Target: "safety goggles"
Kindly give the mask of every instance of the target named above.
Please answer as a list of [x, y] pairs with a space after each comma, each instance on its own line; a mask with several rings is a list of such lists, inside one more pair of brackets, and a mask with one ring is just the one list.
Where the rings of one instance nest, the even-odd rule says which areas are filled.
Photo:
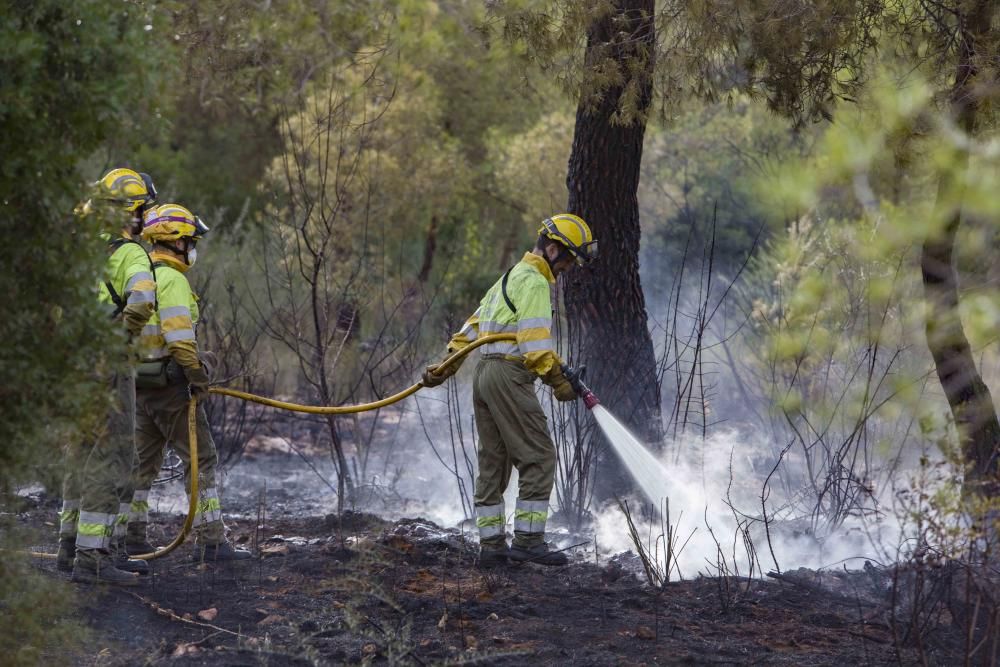
[[549, 235], [557, 238], [567, 249], [574, 258], [577, 264], [581, 266], [588, 264], [597, 258], [598, 254], [598, 248], [596, 239], [581, 245], [576, 244], [560, 231], [552, 219], [549, 218], [543, 221], [543, 226]]

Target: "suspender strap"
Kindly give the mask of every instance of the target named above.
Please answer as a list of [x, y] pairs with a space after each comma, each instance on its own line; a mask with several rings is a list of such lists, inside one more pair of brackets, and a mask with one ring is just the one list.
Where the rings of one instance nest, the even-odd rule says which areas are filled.
[[[111, 319], [117, 318], [123, 311], [126, 305], [127, 293], [124, 298], [117, 294], [110, 281], [106, 280], [104, 283], [116, 308], [112, 314]], [[125, 244], [133, 243], [140, 247], [146, 253], [145, 248], [139, 243], [131, 239], [119, 238], [107, 243], [110, 249], [112, 254]], [[155, 283], [156, 277], [156, 268], [164, 264], [152, 261], [147, 252], [147, 256], [150, 262], [150, 269]], [[158, 310], [158, 299], [156, 293], [154, 293], [154, 310]]]
[[122, 313], [125, 307], [125, 303], [121, 297], [115, 290], [110, 281], [105, 281], [104, 283], [115, 306], [114, 312], [110, 314], [110, 319], [114, 320]]
[[514, 267], [512, 267], [502, 276], [501, 287], [502, 295], [505, 302], [509, 309], [515, 314], [517, 313], [517, 309], [509, 297], [507, 290], [507, 285], [510, 273]]

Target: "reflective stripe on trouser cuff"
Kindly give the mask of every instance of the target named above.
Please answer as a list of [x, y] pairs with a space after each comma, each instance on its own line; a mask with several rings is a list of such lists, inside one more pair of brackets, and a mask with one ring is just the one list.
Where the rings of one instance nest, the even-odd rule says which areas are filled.
[[518, 499], [516, 505], [514, 516], [514, 527], [515, 531], [530, 533], [544, 533], [547, 517], [548, 505], [548, 501], [529, 501]]
[[193, 526], [197, 526], [214, 521], [218, 521], [222, 519], [221, 506], [217, 489], [215, 488], [208, 488], [200, 495], [193, 521]]
[[119, 511], [115, 519], [115, 523], [113, 527], [113, 538], [117, 541], [125, 536], [126, 532], [127, 523], [129, 519], [130, 511], [130, 503], [119, 503]]
[[80, 513], [79, 509], [80, 505], [80, 500], [63, 500], [62, 509], [59, 514], [60, 524], [59, 533], [60, 537], [68, 537], [75, 536], [77, 532], [77, 525]]
[[476, 523], [479, 530], [481, 540], [505, 535], [506, 520], [504, 508], [504, 504], [502, 503], [497, 505], [476, 507]]
[[148, 522], [148, 512], [149, 508], [148, 501], [149, 489], [141, 489], [134, 492], [132, 501], [129, 510], [129, 522], [137, 521]]
[[79, 518], [76, 543], [79, 549], [108, 549], [113, 528], [116, 518], [116, 514], [81, 511]]

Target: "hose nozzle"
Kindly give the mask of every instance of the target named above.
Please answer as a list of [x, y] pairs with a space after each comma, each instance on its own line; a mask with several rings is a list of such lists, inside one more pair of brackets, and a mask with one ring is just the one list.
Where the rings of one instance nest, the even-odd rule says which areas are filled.
[[600, 401], [588, 386], [583, 382], [582, 378], [586, 370], [586, 366], [582, 365], [577, 369], [564, 364], [561, 367], [563, 374], [570, 383], [576, 393], [583, 401], [585, 406], [588, 410], [592, 410]]

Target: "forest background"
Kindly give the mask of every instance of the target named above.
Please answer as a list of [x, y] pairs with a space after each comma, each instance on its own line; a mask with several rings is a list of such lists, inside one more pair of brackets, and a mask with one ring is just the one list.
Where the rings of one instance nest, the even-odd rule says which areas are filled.
[[[738, 458], [780, 499], [755, 517], [804, 521], [821, 537], [853, 517], [920, 516], [918, 532], [944, 531], [923, 519], [959, 510], [965, 464], [977, 473], [967, 479], [995, 481], [996, 450], [982, 449], [999, 430], [986, 386], [996, 386], [998, 162], [992, 101], [995, 95], [997, 16], [988, 3], [8, 2], [0, 14], [0, 224], [5, 228], [0, 294], [6, 300], [0, 353], [0, 466], [5, 494], [33, 481], [54, 485], [62, 443], [91, 428], [107, 397], [94, 383], [93, 369], [116, 363], [106, 353], [117, 336], [92, 299], [102, 260], [101, 221], [77, 221], [73, 208], [109, 167], [127, 166], [152, 174], [161, 200], [188, 206], [213, 228], [191, 277], [204, 301], [203, 339], [222, 354], [222, 376], [233, 385], [331, 405], [384, 396], [412, 381], [474, 307], [485, 289], [530, 246], [541, 219], [581, 196], [566, 185], [581, 121], [614, 90], [610, 126], [642, 128], [637, 193], [639, 309], [652, 353], [645, 372], [655, 385], [655, 406], [636, 416], [640, 400], [620, 409], [634, 429], [674, 459], [703, 471]], [[614, 464], [577, 408], [551, 408], [562, 464], [557, 506], [576, 517], [577, 525], [609, 494], [597, 483]], [[328, 420], [317, 425], [337, 471], [338, 498], [353, 499], [365, 480], [371, 420]], [[54, 584], [36, 586], [32, 595], [9, 594], [26, 565], [2, 560], [2, 598], [43, 611], [45, 596], [59, 596]], [[223, 449], [237, 454], [246, 417], [215, 407]], [[595, 36], [605, 27], [628, 53], [617, 69], [592, 58]], [[556, 306], [567, 357], [589, 360], [566, 315], [576, 301]], [[447, 424], [469, 430], [457, 391], [447, 393]], [[613, 182], [620, 165], [595, 163], [571, 166]], [[647, 44], [628, 26], [646, 11], [657, 36]], [[961, 277], [961, 304], [950, 302], [952, 251]], [[899, 493], [931, 478], [936, 493]], [[598, 372], [612, 396], [629, 393]], [[948, 386], [956, 367], [967, 382]]]

